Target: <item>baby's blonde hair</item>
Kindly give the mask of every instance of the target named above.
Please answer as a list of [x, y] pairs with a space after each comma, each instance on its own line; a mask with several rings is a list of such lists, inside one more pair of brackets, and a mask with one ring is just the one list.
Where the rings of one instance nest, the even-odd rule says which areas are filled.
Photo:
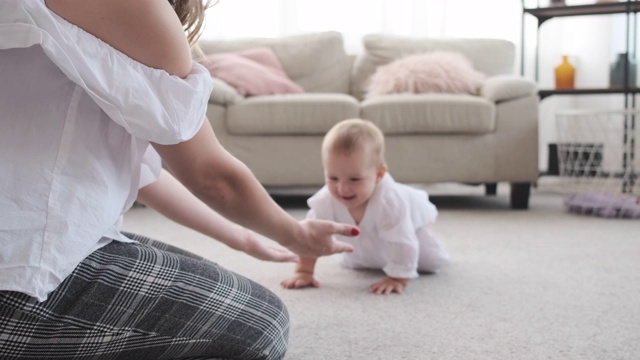
[[323, 160], [329, 154], [341, 154], [348, 155], [357, 150], [362, 148], [370, 153], [377, 166], [385, 165], [384, 152], [385, 151], [384, 136], [382, 132], [375, 124], [370, 121], [361, 119], [348, 119], [340, 122], [333, 126], [324, 137], [322, 145], [322, 154]]

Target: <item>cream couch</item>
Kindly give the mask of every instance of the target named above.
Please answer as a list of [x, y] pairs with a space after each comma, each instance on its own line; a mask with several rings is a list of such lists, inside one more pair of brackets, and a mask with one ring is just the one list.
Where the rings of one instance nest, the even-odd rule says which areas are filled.
[[[265, 45], [273, 49], [288, 76], [305, 90], [305, 94], [261, 96], [242, 98], [226, 84], [216, 79], [207, 114], [222, 145], [248, 166], [267, 189], [286, 187], [320, 187], [324, 182], [320, 155], [321, 139], [332, 125], [343, 119], [358, 117], [374, 121], [386, 134], [388, 167], [395, 180], [406, 183], [429, 183], [452, 182], [472, 184], [487, 184], [487, 194], [495, 193], [495, 184], [506, 181], [511, 184], [511, 207], [527, 208], [531, 184], [538, 178], [538, 99], [534, 83], [514, 75], [515, 47], [509, 41], [490, 39], [422, 39], [383, 35], [368, 35], [363, 38], [364, 51], [354, 58], [345, 52], [341, 34], [334, 31], [275, 39], [249, 39], [229, 41], [201, 41], [200, 46], [204, 53], [231, 52]], [[367, 81], [377, 67], [402, 56], [433, 50], [458, 51], [472, 61], [474, 68], [487, 76], [478, 96], [433, 93], [389, 95], [365, 99]]]

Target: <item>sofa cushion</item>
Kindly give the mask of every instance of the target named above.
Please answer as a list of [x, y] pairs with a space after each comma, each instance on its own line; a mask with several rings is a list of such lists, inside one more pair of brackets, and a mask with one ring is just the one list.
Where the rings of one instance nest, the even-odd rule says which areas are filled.
[[484, 74], [476, 71], [470, 61], [462, 54], [456, 52], [435, 51], [412, 55], [397, 59], [388, 64], [379, 66], [371, 77], [366, 97], [397, 93], [464, 93], [476, 95], [485, 78]]
[[280, 61], [282, 66], [289, 78], [299, 85], [307, 92], [348, 93], [349, 89], [350, 62], [344, 48], [343, 35], [334, 31], [311, 33], [279, 38], [253, 38], [229, 40], [200, 40], [199, 45], [205, 54], [225, 52], [235, 52], [247, 49], [266, 46], [272, 49]]
[[235, 88], [240, 95], [247, 96], [253, 96], [294, 93], [304, 93], [303, 89], [288, 78], [279, 61], [271, 49], [262, 47], [250, 49], [235, 53], [220, 53], [208, 55], [198, 61], [207, 68], [213, 77], [219, 78]]
[[335, 124], [344, 119], [357, 117], [359, 113], [358, 103], [356, 99], [349, 95], [343, 94], [313, 93], [307, 93], [298, 95], [273, 95], [248, 98], [227, 108], [226, 123], [229, 133], [239, 135], [323, 135]]
[[496, 112], [495, 104], [483, 98], [470, 95], [434, 94], [405, 94], [383, 95], [365, 100], [361, 103], [361, 117], [377, 124], [384, 133], [389, 135], [408, 134], [475, 134], [493, 132], [496, 125], [495, 116]]
[[240, 101], [245, 98], [240, 94], [238, 93], [236, 89], [224, 81], [215, 77], [212, 77], [213, 85], [213, 89], [210, 95], [209, 102], [218, 104], [222, 105], [231, 104]]
[[526, 96], [530, 96], [536, 94], [537, 86], [533, 81], [512, 75], [499, 75], [487, 79], [484, 82], [480, 90], [480, 95], [492, 101], [497, 102], [504, 101]]
[[476, 39], [456, 38], [442, 39], [406, 37], [394, 35], [370, 34], [363, 38], [364, 52], [355, 60], [350, 93], [360, 100], [364, 97], [369, 79], [378, 66], [384, 65], [396, 59], [409, 55], [434, 51], [453, 51], [461, 53], [470, 60], [476, 70], [488, 76], [503, 74], [512, 74], [514, 70], [515, 52], [515, 45], [507, 40], [495, 39]]

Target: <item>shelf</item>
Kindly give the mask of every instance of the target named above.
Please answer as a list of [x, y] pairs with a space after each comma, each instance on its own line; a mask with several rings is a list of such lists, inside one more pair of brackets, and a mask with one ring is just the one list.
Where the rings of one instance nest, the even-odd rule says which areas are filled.
[[[523, 8], [522, 38], [523, 44], [521, 49], [522, 73], [524, 74], [525, 65], [524, 60], [525, 56], [524, 51], [524, 16], [528, 14], [536, 18], [539, 32], [541, 24], [547, 20], [559, 17], [598, 15], [626, 14], [627, 18], [627, 44], [626, 53], [629, 53], [629, 36], [630, 31], [629, 24], [629, 17], [633, 14], [640, 13], [640, 0], [628, 0], [620, 2], [609, 2], [579, 5], [540, 7], [524, 8], [525, 0], [522, 0]], [[566, 90], [550, 89], [540, 89], [538, 93], [541, 99], [555, 95], [584, 95], [607, 94], [635, 95], [640, 93], [640, 88], [633, 86], [620, 86], [616, 87], [584, 88]], [[535, 79], [538, 80], [538, 47], [536, 43], [536, 58]], [[625, 107], [628, 99], [625, 96]]]
[[[627, 0], [623, 2], [611, 2], [593, 4], [529, 8], [524, 8], [525, 0], [522, 0], [523, 9], [522, 18], [522, 25], [521, 70], [524, 75], [524, 61], [525, 55], [524, 51], [525, 15], [529, 14], [537, 19], [538, 33], [543, 22], [553, 18], [562, 17], [600, 15], [625, 14], [627, 23], [626, 38], [626, 55], [630, 52], [630, 37], [633, 32], [635, 42], [635, 28], [631, 31], [629, 23], [632, 15], [634, 20], [634, 28], [636, 14], [640, 12], [640, 0]], [[635, 96], [640, 93], [640, 88], [636, 86], [631, 86], [628, 82], [623, 85], [612, 87], [565, 89], [539, 89], [538, 93], [541, 100], [550, 96], [561, 95], [586, 95], [619, 94], [624, 95], [625, 108], [629, 107], [629, 100], [635, 107]], [[630, 124], [625, 116], [624, 127], [624, 134], [621, 140], [624, 146], [635, 144], [635, 118], [631, 117]], [[622, 161], [624, 173], [630, 168], [634, 176], [629, 179], [624, 179], [622, 186], [623, 194], [631, 185], [631, 189], [638, 177], [633, 168], [633, 151], [631, 157], [631, 163], [628, 163], [627, 154], [623, 155]], [[538, 46], [536, 42], [535, 79], [538, 80]], [[629, 61], [626, 63], [624, 78], [627, 78]]]
[[633, 13], [640, 12], [640, 1], [628, 1], [626, 2], [605, 3], [597, 4], [563, 6], [532, 8], [527, 8], [523, 9], [524, 13], [534, 15], [538, 20], [538, 27], [545, 21], [555, 17], [581, 16], [590, 15], [616, 14], [621, 13]]
[[554, 95], [585, 95], [608, 94], [635, 94], [640, 93], [640, 88], [636, 87], [631, 87], [627, 89], [619, 87], [621, 88], [591, 88], [569, 89], [540, 89], [538, 93], [541, 99]]

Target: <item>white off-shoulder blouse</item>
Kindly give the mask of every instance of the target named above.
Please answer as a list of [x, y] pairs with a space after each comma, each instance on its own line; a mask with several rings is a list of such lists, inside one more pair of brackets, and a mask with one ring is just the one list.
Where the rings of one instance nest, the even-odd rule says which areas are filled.
[[212, 85], [208, 71], [194, 62], [190, 76], [184, 79], [139, 63], [50, 11], [42, 0], [1, 0], [0, 5], [0, 290], [20, 291], [43, 301], [74, 269], [89, 254], [113, 240], [131, 241], [119, 233], [118, 219], [135, 200], [140, 183], [141, 159], [150, 142], [173, 144], [190, 139], [202, 126]]

